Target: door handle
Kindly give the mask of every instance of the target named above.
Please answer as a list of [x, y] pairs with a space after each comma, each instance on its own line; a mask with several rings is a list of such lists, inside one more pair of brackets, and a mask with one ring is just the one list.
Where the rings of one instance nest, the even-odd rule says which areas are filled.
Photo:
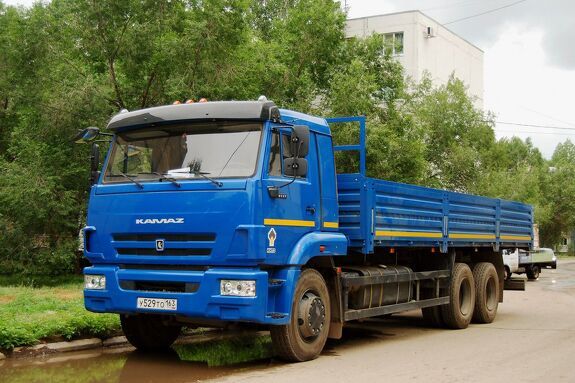
[[315, 207], [309, 206], [307, 207], [306, 208], [306, 212], [312, 215], [314, 215], [316, 211]]

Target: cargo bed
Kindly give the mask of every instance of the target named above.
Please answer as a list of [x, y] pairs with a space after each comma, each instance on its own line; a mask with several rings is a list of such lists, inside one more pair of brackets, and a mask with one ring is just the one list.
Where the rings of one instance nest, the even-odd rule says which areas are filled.
[[436, 247], [443, 252], [447, 252], [450, 247], [492, 247], [497, 250], [501, 247], [511, 247], [530, 248], [532, 244], [533, 210], [530, 205], [514, 202], [399, 183], [369, 178], [361, 174], [339, 174], [338, 179], [339, 223], [340, 230], [350, 239], [350, 247], [365, 254], [372, 253], [375, 247]]

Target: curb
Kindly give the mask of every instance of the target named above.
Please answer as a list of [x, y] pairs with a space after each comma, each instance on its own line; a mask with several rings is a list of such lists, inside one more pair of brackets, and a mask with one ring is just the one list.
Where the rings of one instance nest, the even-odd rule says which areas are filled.
[[[96, 338], [91, 338], [60, 342], [47, 343], [43, 343], [32, 346], [15, 347], [10, 354], [6, 355], [0, 353], [0, 361], [7, 359], [14, 359], [31, 358], [55, 354], [90, 350], [97, 349], [119, 349], [125, 347], [132, 347], [125, 336], [116, 336], [103, 340]], [[176, 340], [175, 344], [195, 344], [215, 340], [221, 340], [235, 337], [243, 335], [250, 335], [257, 336], [266, 333], [261, 331], [250, 331], [250, 330], [226, 332], [218, 329], [213, 329], [194, 334], [184, 333]]]
[[72, 352], [101, 348], [108, 348], [120, 346], [124, 346], [129, 344], [127, 340], [124, 336], [116, 336], [103, 341], [98, 338], [91, 338], [60, 342], [38, 344], [30, 347], [18, 347], [14, 348], [9, 356], [10, 359], [24, 358], [42, 356], [50, 354]]

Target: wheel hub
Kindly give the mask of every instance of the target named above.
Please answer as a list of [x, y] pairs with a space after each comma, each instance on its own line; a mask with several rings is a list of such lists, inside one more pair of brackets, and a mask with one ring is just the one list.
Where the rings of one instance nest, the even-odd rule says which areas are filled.
[[324, 327], [325, 315], [325, 306], [320, 297], [311, 292], [306, 292], [302, 297], [299, 304], [298, 325], [300, 333], [304, 339], [317, 337]]

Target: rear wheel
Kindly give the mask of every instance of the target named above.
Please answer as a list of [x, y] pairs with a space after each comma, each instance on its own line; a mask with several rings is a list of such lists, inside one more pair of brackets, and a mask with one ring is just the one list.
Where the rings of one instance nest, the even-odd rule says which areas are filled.
[[509, 267], [505, 266], [504, 271], [504, 280], [510, 280], [511, 278], [512, 273], [510, 271]]
[[448, 290], [450, 300], [449, 304], [441, 306], [441, 315], [444, 322], [447, 327], [455, 329], [462, 329], [468, 327], [473, 315], [475, 303], [475, 286], [471, 270], [467, 264], [461, 263], [455, 263]]
[[446, 326], [441, 316], [441, 307], [439, 306], [434, 306], [432, 307], [422, 308], [422, 312], [424, 320], [428, 322], [431, 326], [436, 327], [442, 327]]
[[540, 267], [536, 265], [532, 265], [532, 266], [527, 268], [526, 271], [527, 276], [529, 280], [536, 280], [539, 278], [540, 274]]
[[292, 306], [290, 323], [286, 325], [274, 326], [270, 328], [273, 346], [278, 356], [283, 359], [295, 362], [307, 361], [316, 358], [321, 352], [326, 342], [329, 330], [330, 318], [330, 307], [329, 294], [324, 279], [320, 273], [312, 269], [308, 269], [303, 271], [298, 281], [295, 291]]
[[[441, 316], [441, 306], [432, 306], [420, 309], [422, 310], [423, 319], [432, 326], [442, 328], [440, 327], [446, 327]], [[434, 297], [433, 289], [427, 289], [422, 291], [422, 299], [429, 299]]]
[[495, 318], [497, 311], [499, 300], [499, 279], [495, 268], [493, 264], [486, 262], [475, 264], [473, 271], [473, 276], [475, 284], [475, 305], [472, 320], [477, 323], [491, 323]]
[[120, 315], [122, 329], [126, 337], [131, 344], [138, 349], [144, 351], [156, 351], [169, 348], [178, 337], [181, 331], [181, 326], [175, 325], [174, 326], [166, 325], [162, 317], [155, 315]]

